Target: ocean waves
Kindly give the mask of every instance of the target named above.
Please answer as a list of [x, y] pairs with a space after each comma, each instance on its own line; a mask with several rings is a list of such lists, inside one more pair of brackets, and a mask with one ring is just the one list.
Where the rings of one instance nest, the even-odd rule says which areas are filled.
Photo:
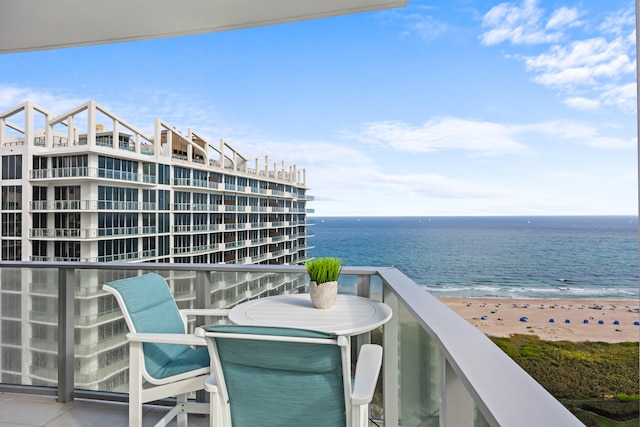
[[343, 259], [345, 265], [378, 266], [394, 266], [436, 296], [445, 297], [553, 298], [594, 299], [638, 299], [638, 226], [636, 217], [400, 217], [372, 217], [368, 218], [324, 218], [324, 222], [316, 220], [313, 256], [335, 256]]
[[422, 285], [431, 293], [437, 297], [476, 297], [499, 298], [526, 299], [559, 299], [563, 298], [570, 299], [638, 299], [638, 294], [637, 290], [624, 288], [601, 288], [559, 287], [555, 288], [549, 287], [530, 287], [524, 286], [520, 287], [510, 286], [444, 286]]

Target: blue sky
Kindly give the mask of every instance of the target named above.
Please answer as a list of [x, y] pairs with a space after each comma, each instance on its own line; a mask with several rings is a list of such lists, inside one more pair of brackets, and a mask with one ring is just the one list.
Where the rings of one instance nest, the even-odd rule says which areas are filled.
[[486, 0], [410, 1], [406, 8], [205, 35], [37, 52], [0, 55], [0, 112], [29, 99], [59, 115], [91, 98], [140, 129], [152, 133], [154, 116], [185, 132], [189, 127], [213, 141], [223, 138], [248, 157], [264, 154], [307, 169], [307, 184], [316, 201], [310, 205], [318, 216], [347, 215], [558, 215], [637, 214], [635, 34], [633, 1], [607, 0], [560, 1], [520, 0], [503, 2]]

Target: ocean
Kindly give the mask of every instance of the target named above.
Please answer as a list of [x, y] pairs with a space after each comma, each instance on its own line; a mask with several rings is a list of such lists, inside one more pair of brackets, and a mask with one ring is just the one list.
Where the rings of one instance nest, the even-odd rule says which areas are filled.
[[[313, 233], [311, 254], [316, 257], [332, 256], [341, 258], [345, 266], [394, 266], [437, 297], [556, 298], [587, 299], [639, 299], [638, 262], [638, 218], [634, 216], [565, 216], [561, 217], [314, 217], [315, 225], [310, 228]], [[355, 281], [352, 276], [340, 280]]]

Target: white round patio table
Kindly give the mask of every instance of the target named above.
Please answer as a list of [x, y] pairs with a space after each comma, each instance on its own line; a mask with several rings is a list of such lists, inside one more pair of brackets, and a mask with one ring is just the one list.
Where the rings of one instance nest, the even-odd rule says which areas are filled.
[[230, 321], [239, 325], [285, 327], [313, 330], [340, 335], [352, 336], [368, 332], [387, 322], [392, 317], [392, 310], [388, 305], [368, 298], [349, 295], [339, 294], [333, 306], [328, 309], [318, 309], [313, 306], [309, 294], [293, 294], [267, 297], [244, 302], [231, 309], [228, 315]]

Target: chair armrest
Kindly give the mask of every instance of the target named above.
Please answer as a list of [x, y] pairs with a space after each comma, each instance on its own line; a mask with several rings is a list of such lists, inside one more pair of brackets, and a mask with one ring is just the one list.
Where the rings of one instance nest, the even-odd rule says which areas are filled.
[[371, 344], [366, 344], [361, 347], [356, 366], [355, 378], [351, 401], [352, 405], [361, 405], [370, 403], [372, 400], [382, 363], [382, 346]]
[[206, 342], [203, 337], [198, 337], [192, 334], [175, 334], [153, 333], [128, 333], [126, 336], [129, 341], [136, 342], [143, 342], [167, 344], [182, 344], [200, 346], [205, 346]]
[[184, 315], [197, 316], [227, 316], [230, 310], [226, 309], [182, 309], [178, 310]]
[[217, 380], [214, 374], [211, 374], [205, 381], [204, 385], [204, 389], [209, 392], [216, 393], [217, 393], [218, 390], [217, 385]]

